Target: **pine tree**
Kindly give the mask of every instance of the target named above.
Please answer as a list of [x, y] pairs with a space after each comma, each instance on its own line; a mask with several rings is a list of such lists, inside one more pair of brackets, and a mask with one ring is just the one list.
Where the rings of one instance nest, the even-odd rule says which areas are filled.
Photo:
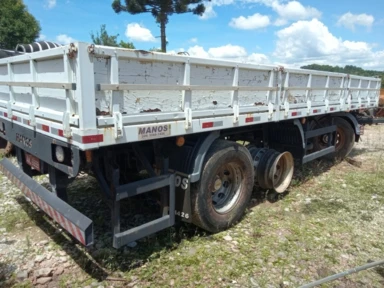
[[123, 12], [127, 12], [133, 15], [143, 13], [151, 13], [154, 18], [155, 18], [156, 22], [160, 24], [161, 40], [161, 50], [166, 53], [166, 26], [169, 20], [168, 17], [175, 13], [178, 14], [188, 13], [192, 13], [196, 15], [202, 15], [205, 11], [204, 0], [135, 0], [124, 0], [125, 5], [121, 5], [121, 0], [114, 0], [112, 4], [113, 10], [117, 13]]

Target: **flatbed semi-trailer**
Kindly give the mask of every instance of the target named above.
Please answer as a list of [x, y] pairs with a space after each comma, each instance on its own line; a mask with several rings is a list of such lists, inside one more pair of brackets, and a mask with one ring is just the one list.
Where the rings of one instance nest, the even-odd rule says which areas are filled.
[[[380, 78], [236, 62], [102, 46], [79, 42], [57, 47], [50, 47], [40, 42], [31, 46], [29, 52], [22, 52], [0, 59], [0, 136], [14, 147], [18, 163], [18, 168], [6, 159], [0, 160], [0, 169], [29, 198], [82, 244], [90, 246], [93, 242], [93, 221], [68, 204], [66, 186], [82, 171], [92, 171], [101, 186], [104, 198], [110, 206], [112, 214], [113, 244], [116, 248], [173, 225], [176, 219], [192, 223], [214, 233], [224, 230], [239, 221], [246, 208], [254, 186], [282, 193], [288, 188], [292, 178], [295, 158], [303, 164], [320, 157], [342, 158], [348, 155], [360, 135], [360, 126], [357, 115], [359, 110], [377, 107], [381, 82]], [[155, 190], [159, 191], [161, 198], [161, 212], [158, 219], [125, 231], [120, 230], [120, 200]], [[48, 173], [52, 192], [37, 183], [32, 177]], [[128, 181], [130, 175], [146, 171], [148, 178], [136, 181]]]

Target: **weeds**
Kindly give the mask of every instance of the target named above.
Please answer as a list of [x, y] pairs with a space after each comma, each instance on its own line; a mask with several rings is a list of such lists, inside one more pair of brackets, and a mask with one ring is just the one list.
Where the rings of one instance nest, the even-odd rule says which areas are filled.
[[[64, 274], [60, 280], [59, 287], [73, 287], [89, 285], [96, 279], [104, 279], [106, 271], [133, 282], [128, 285], [142, 287], [282, 287], [296, 287], [317, 279], [364, 264], [370, 259], [375, 259], [384, 252], [384, 189], [384, 152], [377, 150], [379, 144], [372, 142], [373, 149], [367, 141], [375, 139], [366, 137], [363, 148], [356, 146], [354, 153], [363, 157], [363, 168], [357, 168], [345, 162], [333, 163], [323, 160], [315, 161], [295, 170], [295, 177], [288, 193], [278, 194], [262, 191], [255, 191], [256, 205], [249, 209], [241, 222], [226, 231], [212, 235], [188, 224], [182, 224], [138, 241], [138, 246], [134, 248], [113, 249], [110, 242], [109, 209], [100, 200], [98, 188], [92, 178], [84, 178], [75, 183], [69, 194], [70, 202], [94, 220], [96, 244], [94, 248], [86, 249], [78, 247], [76, 243], [46, 223], [42, 215], [25, 208], [28, 204], [21, 204], [26, 214], [52, 238], [51, 249], [65, 249], [86, 276], [84, 282]], [[341, 283], [351, 283], [363, 287], [381, 287], [384, 283], [383, 270], [377, 269], [348, 276], [347, 282], [333, 283], [325, 287], [332, 287]], [[123, 204], [122, 213], [135, 222], [144, 221], [152, 207], [144, 205], [142, 199]], [[23, 217], [15, 218], [7, 212], [7, 220], [1, 219], [1, 227], [14, 225], [21, 222], [29, 224]], [[140, 206], [140, 217], [130, 214], [134, 206]], [[27, 248], [33, 245], [33, 236], [25, 240]], [[126, 286], [126, 283], [113, 283], [113, 287]]]

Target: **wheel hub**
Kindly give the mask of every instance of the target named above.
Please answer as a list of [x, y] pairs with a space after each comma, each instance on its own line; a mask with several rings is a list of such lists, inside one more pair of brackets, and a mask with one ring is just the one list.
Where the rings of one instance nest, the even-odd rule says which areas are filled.
[[239, 168], [235, 163], [229, 163], [222, 167], [217, 171], [215, 179], [211, 183], [211, 187], [212, 200], [213, 208], [219, 213], [224, 213], [228, 211], [233, 207], [237, 200], [239, 196], [240, 186], [241, 188], [242, 175]]
[[220, 189], [222, 186], [222, 182], [220, 178], [217, 178], [214, 183], [214, 187], [215, 191]]

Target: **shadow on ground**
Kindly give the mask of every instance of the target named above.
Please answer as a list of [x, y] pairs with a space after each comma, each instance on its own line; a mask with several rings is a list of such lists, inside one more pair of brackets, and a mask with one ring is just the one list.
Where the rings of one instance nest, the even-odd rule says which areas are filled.
[[8, 263], [0, 262], [0, 287], [6, 288], [11, 287], [13, 286], [15, 282], [13, 279], [9, 280], [8, 281], [10, 275], [16, 271], [17, 267], [11, 263]]
[[[178, 223], [173, 227], [169, 228], [138, 241], [138, 245], [132, 248], [126, 247], [119, 249], [112, 248], [112, 242], [111, 213], [109, 208], [103, 200], [97, 181], [91, 176], [77, 178], [69, 187], [68, 191], [69, 203], [88, 217], [93, 220], [94, 228], [94, 243], [92, 247], [85, 248], [68, 234], [61, 232], [58, 225], [52, 225], [48, 216], [42, 211], [37, 210], [22, 195], [16, 199], [22, 208], [37, 225], [63, 250], [70, 256], [83, 271], [93, 278], [102, 281], [117, 271], [127, 272], [143, 265], [161, 252], [176, 249], [182, 239], [191, 239], [196, 236], [203, 237], [210, 235], [195, 226], [184, 223]], [[135, 227], [159, 217], [160, 208], [157, 200], [146, 193], [142, 195], [122, 201], [121, 206], [121, 231]], [[329, 170], [336, 162], [324, 160], [316, 160], [302, 166], [296, 163], [292, 187], [300, 185]], [[289, 191], [279, 194], [269, 191], [263, 191], [255, 188], [249, 208], [254, 207], [264, 202], [275, 203], [289, 195]], [[354, 152], [360, 153], [360, 150]]]
[[[52, 224], [51, 219], [42, 211], [37, 209], [21, 195], [16, 199], [22, 208], [35, 223], [40, 228], [64, 251], [74, 260], [79, 267], [91, 277], [103, 282], [108, 276], [116, 277], [113, 272], [118, 271], [127, 272], [143, 265], [162, 251], [169, 251], [177, 248], [182, 239], [190, 239], [195, 236], [203, 237], [207, 235], [204, 231], [186, 223], [178, 223], [173, 227], [169, 228], [138, 241], [138, 246], [131, 248], [126, 246], [120, 249], [113, 249], [112, 244], [111, 211], [102, 199], [96, 180], [91, 175], [74, 181], [69, 188], [68, 194], [70, 204], [94, 221], [94, 245], [90, 247], [84, 247], [68, 233], [63, 233], [61, 227], [56, 224]], [[122, 230], [139, 225], [159, 217], [155, 212], [160, 211], [156, 201], [148, 197], [135, 197], [127, 201], [121, 201], [121, 221]]]

